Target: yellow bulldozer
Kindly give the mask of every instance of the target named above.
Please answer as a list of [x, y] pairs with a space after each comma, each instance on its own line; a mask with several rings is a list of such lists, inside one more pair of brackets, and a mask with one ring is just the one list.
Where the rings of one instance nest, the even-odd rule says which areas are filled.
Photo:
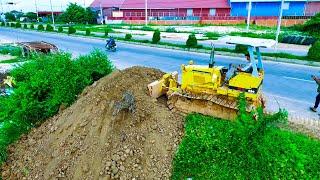
[[260, 52], [260, 48], [270, 48], [277, 43], [273, 40], [227, 36], [219, 39], [227, 44], [242, 45], [246, 47], [250, 56], [251, 72], [247, 72], [237, 71], [235, 66], [230, 65], [229, 67], [219, 66], [215, 66], [214, 55], [214, 47], [211, 53], [209, 65], [195, 65], [192, 61], [187, 65], [182, 65], [181, 70], [182, 74], [181, 79], [181, 83], [179, 83], [178, 72], [169, 73], [164, 75], [161, 79], [151, 83], [148, 86], [150, 96], [157, 98], [165, 94], [168, 99], [167, 103], [170, 110], [184, 114], [195, 112], [220, 118], [232, 120], [237, 116], [238, 109], [237, 100], [240, 94], [244, 92], [247, 102], [247, 111], [250, 111], [258, 107], [265, 107], [265, 102], [262, 95], [262, 87], [264, 76], [264, 69]]

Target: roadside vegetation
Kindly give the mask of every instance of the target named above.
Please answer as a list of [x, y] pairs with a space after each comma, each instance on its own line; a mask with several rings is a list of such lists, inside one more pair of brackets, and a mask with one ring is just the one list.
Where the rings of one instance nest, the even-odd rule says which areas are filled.
[[71, 54], [65, 53], [60, 53], [47, 55], [35, 54], [31, 60], [13, 69], [9, 74], [14, 77], [17, 84], [13, 92], [10, 96], [0, 97], [0, 121], [1, 125], [0, 132], [0, 161], [2, 162], [6, 160], [8, 146], [19, 138], [21, 134], [27, 133], [30, 129], [39, 125], [45, 120], [72, 104], [85, 87], [104, 76], [112, 72], [114, 67], [103, 52], [96, 50], [87, 55], [74, 59], [71, 58]]
[[197, 114], [192, 114], [186, 117], [185, 135], [177, 151], [174, 159], [172, 179], [241, 179], [319, 179], [320, 149], [320, 142], [301, 134], [296, 133], [286, 128], [287, 118], [287, 112], [281, 109], [277, 114], [269, 115], [264, 114], [260, 108], [255, 111], [257, 112], [247, 113], [245, 109], [246, 105], [244, 96], [240, 96], [239, 107], [240, 111], [238, 117], [235, 121], [231, 121], [223, 120]]

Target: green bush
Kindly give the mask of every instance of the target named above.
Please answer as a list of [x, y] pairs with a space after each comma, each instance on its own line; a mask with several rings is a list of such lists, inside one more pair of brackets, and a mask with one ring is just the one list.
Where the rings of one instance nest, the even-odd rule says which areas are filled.
[[185, 135], [176, 152], [173, 163], [173, 171], [171, 179], [175, 180], [188, 178], [197, 179], [319, 179], [320, 147], [320, 141], [309, 138], [304, 135], [295, 133], [291, 131], [280, 129], [279, 126], [285, 127], [287, 119], [287, 112], [281, 110], [277, 113], [272, 115], [265, 115], [260, 108], [254, 113], [247, 113], [242, 100], [239, 116], [235, 121], [228, 121], [195, 114], [187, 116], [185, 128]]
[[82, 56], [75, 60], [71, 59], [71, 54], [62, 53], [47, 55], [36, 55], [33, 60], [25, 63], [10, 72], [15, 79], [17, 83], [13, 94], [5, 98], [0, 98], [0, 122], [4, 125], [0, 129], [0, 156], [1, 160], [5, 160], [6, 156], [6, 147], [17, 139], [22, 133], [27, 132], [30, 128], [40, 124], [44, 120], [54, 115], [58, 112], [61, 105], [68, 106], [72, 104], [85, 87], [93, 83], [93, 81], [108, 74], [113, 70], [113, 66], [104, 53], [99, 51], [95, 51], [86, 56]]
[[25, 29], [27, 29], [28, 28], [27, 24], [24, 24], [23, 27]]
[[104, 36], [107, 37], [108, 37], [109, 33], [113, 32], [113, 29], [109, 26], [107, 26], [104, 30]]
[[125, 40], [131, 40], [132, 39], [132, 35], [130, 34], [126, 34], [125, 36]]
[[35, 28], [33, 23], [32, 25], [31, 23], [30, 28], [30, 29], [34, 29]]
[[3, 45], [1, 46], [0, 47], [0, 54], [9, 54], [13, 56], [22, 56], [22, 51], [20, 47], [9, 45]]
[[146, 31], [154, 31], [154, 29], [152, 27], [148, 26], [143, 26], [141, 29], [141, 30]]
[[45, 30], [50, 32], [54, 31], [54, 27], [49, 24], [47, 24], [46, 28], [47, 29]]
[[244, 45], [237, 44], [235, 47], [235, 52], [237, 53], [241, 53], [245, 54], [248, 53], [248, 47]]
[[73, 26], [69, 26], [68, 30], [68, 34], [72, 34], [76, 33], [76, 30]]
[[166, 32], [171, 32], [176, 33], [177, 32], [175, 28], [173, 27], [168, 27], [167, 29], [166, 27]]
[[15, 25], [16, 28], [21, 28], [22, 26], [20, 22], [17, 22]]
[[320, 13], [317, 14], [305, 23], [301, 29], [302, 29], [302, 31], [309, 33], [311, 35], [318, 37], [320, 37]]
[[44, 30], [44, 26], [41, 24], [40, 25], [39, 24], [37, 28], [39, 31], [43, 31]]
[[15, 23], [11, 23], [10, 25], [11, 27], [15, 27]]
[[221, 36], [219, 33], [215, 32], [206, 32], [205, 34], [206, 35], [204, 36], [209, 38], [207, 39], [216, 40]]
[[197, 43], [197, 39], [195, 35], [196, 34], [190, 34], [187, 41], [186, 42], [186, 46], [189, 48], [193, 48], [197, 47], [198, 41]]
[[90, 36], [91, 32], [91, 31], [88, 27], [86, 30], [86, 36]]
[[63, 32], [63, 27], [61, 26], [58, 27], [58, 32], [61, 32], [59, 33]]
[[318, 42], [315, 42], [309, 50], [308, 54], [308, 58], [316, 61], [320, 61], [320, 40], [316, 41]]
[[5, 26], [5, 22], [1, 22], [1, 26]]
[[155, 30], [153, 34], [152, 41], [153, 44], [156, 44], [160, 42], [161, 38], [161, 34], [159, 30]]

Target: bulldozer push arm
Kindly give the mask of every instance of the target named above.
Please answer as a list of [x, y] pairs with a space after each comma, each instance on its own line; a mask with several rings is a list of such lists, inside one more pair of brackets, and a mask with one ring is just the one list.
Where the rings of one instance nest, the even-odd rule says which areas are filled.
[[168, 73], [164, 75], [163, 76], [161, 79], [151, 83], [148, 85], [149, 95], [152, 97], [157, 98], [165, 94], [170, 90], [168, 89], [176, 89], [178, 85], [178, 72], [176, 71], [172, 73]]

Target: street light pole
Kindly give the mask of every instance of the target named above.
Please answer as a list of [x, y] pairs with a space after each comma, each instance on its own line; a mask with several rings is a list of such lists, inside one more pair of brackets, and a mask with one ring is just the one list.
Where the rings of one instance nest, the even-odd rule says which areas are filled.
[[0, 0], [1, 9], [1, 13], [4, 13], [3, 7], [2, 0]]
[[249, 31], [250, 23], [251, 16], [252, 4], [252, 0], [249, 0], [248, 9], [247, 21], [247, 25], [246, 30]]
[[37, 18], [37, 22], [39, 22], [39, 15], [38, 11], [37, 0], [35, 0], [35, 5]]
[[280, 33], [281, 25], [283, 12], [284, 0], [282, 0], [281, 3], [280, 11], [278, 21], [277, 27], [276, 38], [276, 43], [278, 44], [279, 37]]
[[145, 26], [149, 25], [148, 24], [148, 15], [147, 12], [148, 14], [147, 10], [148, 4], [147, 0], [145, 0]]
[[101, 3], [101, 0], [100, 3], [100, 8], [101, 20], [101, 24], [104, 24], [104, 18], [103, 11]]
[[52, 0], [50, 0], [51, 11], [52, 17], [53, 26], [55, 29], [55, 25], [54, 16], [52, 4]]

